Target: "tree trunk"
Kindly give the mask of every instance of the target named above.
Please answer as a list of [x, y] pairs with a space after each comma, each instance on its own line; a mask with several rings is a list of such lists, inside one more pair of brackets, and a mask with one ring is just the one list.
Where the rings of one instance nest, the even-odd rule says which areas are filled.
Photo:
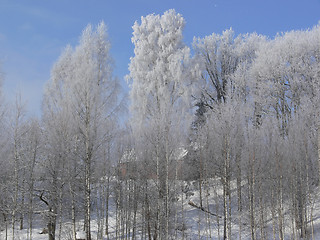
[[135, 240], [136, 236], [136, 232], [137, 224], [136, 225], [137, 219], [138, 203], [138, 191], [139, 193], [137, 183], [138, 182], [134, 181], [134, 190], [133, 195], [134, 193], [133, 206], [134, 209], [132, 210], [134, 211], [133, 214], [133, 219], [132, 234], [132, 238], [130, 239]]
[[33, 220], [33, 200], [34, 182], [35, 182], [34, 175], [34, 169], [37, 156], [38, 139], [37, 141], [36, 139], [34, 150], [33, 148], [33, 152], [32, 161], [30, 167], [30, 183], [29, 200], [29, 218], [30, 240], [32, 239]]
[[260, 239], [264, 240], [265, 238], [266, 240], [265, 231], [265, 226], [264, 213], [265, 205], [263, 201], [263, 197], [261, 187], [262, 189], [261, 183], [262, 185], [261, 180], [258, 182], [259, 186], [259, 209], [260, 215], [259, 213], [260, 217]]
[[273, 240], [276, 240], [276, 215], [275, 213], [276, 211], [275, 206], [276, 208], [276, 203], [274, 193], [275, 190], [273, 189], [271, 189], [271, 205], [272, 221], [273, 236]]
[[227, 199], [227, 191], [225, 185], [223, 188], [223, 197], [224, 213], [224, 235], [223, 239], [228, 239], [228, 216]]
[[91, 240], [91, 193], [91, 179], [90, 181], [91, 175], [91, 152], [89, 144], [89, 140], [87, 138], [86, 143], [86, 150], [85, 169], [85, 228], [86, 240]]
[[311, 204], [310, 214], [311, 228], [311, 234], [312, 240], [316, 239], [314, 237], [314, 225], [313, 212], [315, 200], [314, 198]]
[[213, 186], [215, 202], [216, 210], [216, 219], [217, 225], [218, 235], [218, 239], [220, 240], [220, 225], [219, 210], [220, 199], [219, 198], [216, 187], [216, 184], [213, 185]]
[[[16, 216], [18, 208], [18, 202], [19, 184], [19, 177], [18, 172], [19, 162], [18, 164], [19, 159], [17, 149], [17, 142], [16, 137], [15, 135], [14, 151], [14, 195], [13, 199], [12, 218], [12, 240], [15, 240], [15, 230]], [[14, 134], [16, 135], [17, 133]]]
[[74, 192], [72, 188], [71, 182], [69, 182], [69, 190], [71, 197], [71, 213], [72, 229], [72, 240], [76, 240], [76, 217], [75, 200]]
[[208, 206], [206, 206], [208, 210], [207, 217], [207, 222], [209, 233], [209, 238], [212, 239], [211, 223], [211, 214], [209, 214], [210, 210], [209, 199], [209, 184], [207, 179], [206, 182], [206, 205]]
[[202, 159], [201, 147], [200, 149], [199, 166], [199, 193], [200, 207], [203, 207], [203, 203], [202, 190], [203, 172]]
[[230, 181], [230, 149], [229, 136], [226, 136], [225, 140], [224, 153], [225, 154], [224, 159], [224, 174], [222, 182], [223, 184], [223, 194], [224, 214], [224, 239], [231, 239], [231, 202]]
[[58, 239], [61, 240], [62, 228], [62, 226], [63, 222], [62, 224], [63, 218], [62, 214], [63, 212], [63, 192], [62, 188], [59, 188], [59, 206], [58, 204], [59, 210], [58, 209], [59, 215], [59, 228]]
[[[161, 209], [162, 211], [163, 193], [162, 195], [163, 189], [162, 182], [160, 178], [160, 152], [159, 148], [160, 146], [160, 142], [159, 135], [157, 140], [156, 147], [156, 168], [157, 180], [158, 192], [157, 205], [157, 211], [156, 215], [157, 219], [155, 226], [155, 239], [160, 238], [161, 238], [161, 232], [162, 218], [163, 220]], [[158, 134], [160, 132], [159, 129], [157, 130]], [[148, 203], [148, 205], [150, 209], [150, 205]], [[149, 216], [150, 218], [150, 213]]]
[[165, 239], [168, 239], [169, 233], [169, 195], [169, 155], [168, 136], [169, 132], [170, 131], [166, 130], [166, 141], [165, 145], [166, 151], [166, 167], [165, 189], [166, 193], [165, 191]]
[[184, 192], [183, 189], [184, 191], [183, 181], [181, 181], [181, 206], [182, 222], [182, 240], [186, 239], [185, 238], [185, 220], [184, 205], [184, 200], [183, 196]]
[[29, 217], [28, 216], [29, 224], [29, 239], [31, 240], [32, 238], [33, 222], [33, 197], [31, 193], [33, 192], [33, 184], [31, 184], [32, 186], [31, 185], [32, 192], [30, 189], [30, 193], [29, 198], [30, 196], [29, 203], [29, 209], [28, 213]]
[[8, 214], [3, 213], [4, 220], [5, 224], [5, 240], [8, 240], [8, 223], [7, 220], [8, 222], [7, 215]]
[[277, 191], [278, 197], [278, 219], [279, 235], [279, 239], [282, 240], [284, 239], [284, 235], [283, 222], [284, 221], [283, 216], [283, 182], [282, 184], [283, 178], [282, 169], [282, 165], [280, 162], [280, 157], [277, 152], [277, 149], [276, 151], [276, 157], [278, 173], [278, 187]]
[[279, 229], [279, 239], [282, 240], [284, 239], [283, 224], [283, 217], [282, 202], [282, 198], [283, 197], [279, 196], [279, 201], [278, 205], [279, 203], [278, 210], [278, 221], [279, 227], [278, 225]]
[[22, 185], [21, 196], [21, 203], [20, 210], [21, 208], [20, 215], [20, 229], [21, 231], [24, 227], [24, 213], [25, 205], [24, 207], [25, 203], [25, 180], [26, 182], [25, 177], [25, 171], [24, 169]]
[[238, 236], [239, 240], [241, 240], [242, 223], [241, 218], [242, 220], [242, 188], [241, 183], [242, 179], [241, 178], [241, 159], [239, 155], [238, 154], [236, 158], [237, 166], [237, 194], [238, 202], [237, 200], [238, 210], [238, 218], [239, 232]]
[[52, 211], [50, 208], [49, 213], [49, 221], [47, 226], [48, 230], [48, 234], [49, 240], [55, 240], [56, 223], [56, 211]]
[[253, 152], [253, 155], [251, 159], [250, 168], [250, 172], [248, 177], [249, 185], [249, 190], [250, 208], [250, 219], [251, 235], [251, 239], [254, 240], [256, 231], [255, 228], [256, 228], [255, 223], [255, 193], [254, 195], [255, 187], [255, 152]]
[[98, 185], [97, 187], [96, 185], [96, 194], [95, 198], [96, 212], [96, 220], [98, 229], [97, 230], [97, 238], [95, 239], [103, 239], [104, 215], [104, 189], [103, 191], [104, 185], [104, 181], [100, 181]]
[[318, 187], [320, 184], [320, 123], [318, 124], [317, 135], [318, 151], [318, 172], [319, 170], [318, 177]]
[[108, 173], [107, 182], [106, 197], [105, 204], [105, 208], [106, 214], [105, 212], [106, 217], [105, 226], [105, 233], [108, 237], [109, 231], [109, 202], [110, 186], [110, 177]]
[[91, 193], [90, 174], [90, 163], [86, 161], [85, 172], [85, 212], [85, 226], [86, 240], [91, 240], [91, 229], [90, 225], [91, 219], [91, 212], [90, 208], [91, 204]]
[[[116, 197], [116, 224], [115, 228], [116, 234], [116, 239], [120, 239], [119, 233], [120, 221], [119, 222], [120, 216], [119, 218], [120, 206], [119, 208], [120, 202], [119, 204], [120, 200], [120, 194], [118, 193]], [[120, 191], [118, 186], [118, 189], [115, 191]]]

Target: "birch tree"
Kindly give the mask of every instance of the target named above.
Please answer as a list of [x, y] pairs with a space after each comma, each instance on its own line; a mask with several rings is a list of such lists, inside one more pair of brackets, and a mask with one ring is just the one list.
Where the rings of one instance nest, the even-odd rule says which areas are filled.
[[16, 238], [15, 237], [15, 226], [18, 214], [22, 214], [22, 210], [21, 201], [24, 198], [23, 193], [23, 189], [21, 175], [23, 175], [21, 169], [23, 169], [23, 135], [25, 135], [26, 131], [23, 127], [25, 119], [25, 107], [23, 103], [20, 95], [17, 95], [12, 118], [11, 125], [12, 143], [11, 141], [12, 149], [13, 173], [13, 177], [12, 181], [13, 183], [12, 190], [13, 188], [12, 195], [12, 214], [11, 212], [12, 220], [12, 239]]
[[112, 71], [111, 58], [109, 52], [110, 44], [107, 39], [106, 31], [106, 27], [104, 23], [100, 23], [95, 32], [90, 25], [85, 29], [81, 38], [80, 44], [75, 50], [74, 56], [76, 65], [73, 82], [71, 82], [72, 90], [72, 105], [80, 139], [83, 144], [84, 154], [83, 158], [85, 169], [85, 206], [86, 210], [85, 219], [86, 238], [91, 240], [90, 229], [91, 214], [90, 212], [91, 196], [91, 180], [93, 172], [93, 164], [99, 156], [99, 151], [102, 144], [106, 141], [108, 136], [105, 127], [106, 121], [114, 117], [118, 106], [119, 83], [116, 79], [112, 77]]
[[53, 109], [49, 113], [54, 117], [58, 117], [58, 124], [54, 126], [59, 136], [69, 140], [63, 147], [66, 153], [75, 148], [70, 146], [72, 142], [76, 144], [76, 152], [77, 160], [83, 167], [83, 177], [85, 225], [86, 239], [91, 240], [91, 194], [94, 169], [94, 165], [97, 160], [102, 157], [103, 152], [101, 148], [105, 146], [109, 136], [107, 126], [109, 122], [114, 121], [119, 107], [119, 101], [118, 101], [120, 86], [117, 79], [112, 76], [112, 61], [109, 53], [110, 45], [107, 36], [105, 23], [101, 22], [95, 30], [89, 24], [83, 32], [78, 46], [74, 50], [70, 47], [67, 48], [55, 66], [52, 73], [52, 78], [49, 83], [52, 87], [48, 88], [47, 95], [54, 101], [46, 106], [48, 110]]
[[1, 178], [0, 189], [1, 191], [0, 202], [1, 222], [5, 228], [5, 239], [8, 240], [8, 224], [10, 220], [10, 212], [11, 214], [10, 206], [12, 202], [10, 198], [11, 191], [10, 188], [10, 177], [12, 177], [10, 164], [8, 164], [8, 159], [12, 159], [12, 156], [10, 154], [10, 145], [8, 140], [11, 136], [10, 135], [7, 115], [8, 111], [6, 111], [6, 103], [4, 97], [2, 93], [2, 84], [4, 79], [3, 74], [0, 68], [0, 154], [1, 152], [0, 159], [0, 172]]
[[189, 49], [182, 43], [182, 32], [184, 25], [184, 18], [173, 10], [169, 10], [162, 15], [150, 15], [141, 18], [141, 23], [136, 22], [133, 27], [133, 34], [132, 41], [135, 46], [134, 51], [135, 55], [131, 60], [129, 67], [130, 73], [128, 77], [132, 82], [130, 93], [131, 106], [130, 109], [132, 116], [131, 121], [135, 138], [141, 139], [140, 145], [135, 153], [140, 157], [143, 152], [143, 142], [150, 142], [153, 149], [153, 154], [149, 156], [150, 161], [154, 161], [156, 166], [155, 172], [157, 177], [156, 184], [158, 186], [157, 221], [157, 226], [154, 234], [162, 239], [168, 239], [169, 233], [169, 227], [172, 197], [169, 184], [169, 171], [170, 165], [174, 160], [174, 154], [176, 149], [184, 142], [182, 136], [185, 131], [184, 127], [188, 121], [188, 86], [191, 80], [187, 70], [189, 55]]

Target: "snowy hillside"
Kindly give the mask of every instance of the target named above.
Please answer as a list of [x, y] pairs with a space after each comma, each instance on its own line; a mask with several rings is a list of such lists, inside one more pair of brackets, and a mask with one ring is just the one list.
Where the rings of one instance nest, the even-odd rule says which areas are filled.
[[[177, 182], [177, 186], [183, 184], [185, 190], [179, 192], [179, 198], [175, 205], [177, 209], [177, 213], [174, 217], [173, 223], [175, 226], [171, 226], [170, 239], [223, 239], [223, 205], [221, 204], [223, 196], [223, 191], [219, 179], [210, 179], [202, 184], [202, 193], [199, 192], [199, 182]], [[250, 213], [245, 209], [241, 214], [237, 210], [237, 204], [235, 194], [236, 186], [235, 182], [232, 182], [231, 239], [240, 239], [240, 229], [241, 231], [241, 239], [251, 239], [250, 218]], [[98, 224], [95, 215], [91, 223], [93, 239], [125, 239], [130, 236], [132, 237], [133, 232], [122, 235], [126, 231], [121, 224], [117, 226], [116, 206], [113, 195], [110, 200], [109, 219], [109, 235], [103, 234], [103, 238], [99, 237], [98, 228]], [[307, 210], [307, 216], [308, 226], [306, 239], [319, 239], [320, 235], [320, 208], [319, 193], [313, 195], [309, 203]], [[278, 229], [278, 217], [273, 219], [270, 209], [264, 209], [264, 239], [280, 239]], [[300, 239], [299, 234], [294, 223], [286, 206], [284, 206], [284, 239]], [[32, 233], [32, 239], [37, 240], [48, 240], [48, 234], [43, 232], [46, 228], [45, 223], [38, 214]], [[67, 240], [72, 240], [71, 223], [63, 221], [57, 226], [56, 235], [56, 239]], [[26, 229], [17, 231], [18, 225], [17, 224], [14, 240], [21, 240], [30, 239], [30, 232]], [[83, 221], [77, 221], [77, 239], [85, 239], [85, 233], [83, 230]], [[137, 226], [135, 234], [135, 239], [145, 239], [146, 232], [142, 238], [142, 234], [141, 226]], [[257, 239], [262, 239], [261, 234], [261, 229], [257, 223], [256, 235]], [[9, 223], [7, 234], [7, 239], [12, 239], [12, 231]], [[6, 233], [3, 226], [0, 233], [1, 239], [6, 239]], [[258, 208], [254, 220], [261, 221]], [[200, 202], [200, 193], [202, 196], [202, 208]], [[208, 185], [215, 186], [207, 188]]]

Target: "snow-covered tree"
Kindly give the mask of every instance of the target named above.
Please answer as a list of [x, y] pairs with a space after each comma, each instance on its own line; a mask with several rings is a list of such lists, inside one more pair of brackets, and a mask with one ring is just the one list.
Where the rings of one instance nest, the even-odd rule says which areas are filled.
[[[91, 188], [95, 162], [102, 157], [103, 152], [102, 148], [108, 140], [108, 124], [116, 119], [116, 115], [119, 105], [118, 99], [119, 95], [119, 81], [112, 76], [112, 61], [109, 53], [110, 45], [107, 36], [105, 23], [101, 22], [95, 30], [90, 24], [84, 30], [78, 46], [73, 50], [70, 46], [66, 49], [54, 67], [52, 72], [52, 76], [45, 94], [45, 118], [48, 125], [48, 131], [55, 131], [53, 138], [54, 142], [53, 147], [61, 146], [64, 153], [69, 154], [73, 151], [77, 159], [78, 164], [84, 168], [82, 173], [84, 184], [84, 203], [86, 239], [91, 239]], [[67, 155], [63, 155], [61, 160], [65, 165]], [[56, 142], [59, 138], [65, 140]], [[54, 127], [50, 127], [53, 123]], [[58, 153], [62, 151], [54, 151]]]
[[256, 57], [256, 53], [264, 41], [265, 43], [265, 37], [255, 34], [256, 33], [250, 34], [234, 36], [234, 31], [230, 29], [223, 32], [221, 35], [213, 33], [212, 35], [201, 38], [194, 38], [193, 45], [195, 52], [194, 60], [195, 62], [195, 67], [199, 72], [198, 91], [194, 96], [198, 101], [202, 102], [205, 107], [213, 110], [218, 104], [227, 102], [228, 99], [236, 96], [241, 97], [243, 101], [247, 99], [250, 84], [249, 80], [248, 71], [250, 68]]
[[278, 36], [273, 40], [269, 41], [260, 48], [257, 54], [257, 58], [253, 64], [250, 74], [256, 83], [257, 91], [252, 94], [257, 102], [261, 107], [261, 113], [274, 115], [278, 120], [278, 127], [282, 130], [282, 134], [286, 134], [288, 130], [288, 125], [291, 118], [295, 113], [299, 107], [302, 99], [307, 96], [313, 98], [316, 89], [314, 85], [317, 81], [315, 77], [315, 73], [319, 63], [319, 27], [316, 27], [311, 30], [305, 31], [296, 31], [288, 32]]
[[183, 143], [185, 136], [185, 132], [190, 120], [189, 95], [191, 84], [191, 74], [188, 69], [189, 63], [189, 48], [184, 45], [182, 33], [185, 22], [181, 15], [176, 13], [174, 10], [170, 10], [161, 15], [150, 15], [141, 18], [141, 23], [136, 22], [133, 27], [133, 34], [132, 41], [135, 46], [134, 51], [135, 55], [131, 60], [129, 67], [130, 73], [128, 78], [132, 80], [130, 94], [131, 105], [130, 110], [132, 115], [131, 120], [134, 136], [137, 140], [138, 147], [136, 151], [137, 157], [143, 159], [144, 147], [148, 141], [153, 149], [147, 159], [155, 162], [158, 187], [158, 195], [157, 214], [158, 218], [155, 229], [155, 234], [160, 236], [165, 239], [168, 239], [171, 198], [169, 182], [169, 169], [174, 159], [176, 151]]

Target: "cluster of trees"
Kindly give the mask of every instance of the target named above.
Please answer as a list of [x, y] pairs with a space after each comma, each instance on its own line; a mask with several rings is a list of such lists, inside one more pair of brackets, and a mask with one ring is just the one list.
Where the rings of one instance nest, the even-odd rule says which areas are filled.
[[[178, 173], [174, 181], [170, 176], [170, 169], [174, 168], [180, 172], [177, 153], [181, 148], [186, 149], [189, 153], [185, 160], [190, 165], [184, 173], [187, 180], [189, 174], [197, 173], [189, 178], [198, 180], [200, 193], [206, 188], [212, 189], [207, 179], [218, 178], [223, 192], [221, 201], [207, 203], [208, 214], [212, 213], [212, 205], [221, 205], [214, 214], [223, 217], [223, 239], [233, 239], [232, 230], [235, 225], [239, 226], [236, 234], [241, 236], [242, 224], [249, 225], [252, 239], [268, 239], [272, 236], [265, 230], [271, 214], [273, 234], [284, 240], [285, 229], [290, 218], [291, 235], [306, 238], [313, 234], [313, 222], [312, 209], [319, 180], [319, 124], [320, 30], [319, 25], [310, 30], [289, 32], [277, 36], [271, 40], [255, 33], [235, 36], [233, 30], [227, 30], [222, 33], [194, 39], [193, 46], [194, 56], [190, 57], [190, 50], [182, 41], [183, 18], [172, 10], [161, 16], [151, 15], [141, 19], [141, 24], [135, 23], [132, 41], [135, 46], [135, 56], [131, 59], [129, 77], [132, 81], [130, 96], [131, 104], [131, 118], [136, 159], [155, 162], [157, 177], [154, 182], [144, 180], [146, 189], [141, 193], [147, 196], [141, 206], [147, 209], [146, 216], [154, 216], [151, 222], [146, 221], [149, 237], [167, 239], [177, 225], [177, 212], [175, 198], [183, 186], [178, 186]], [[155, 188], [156, 204], [150, 207], [148, 198], [150, 191], [147, 186]], [[203, 208], [204, 201], [201, 195], [199, 205]], [[236, 191], [231, 192], [235, 185]]]
[[11, 225], [13, 240], [16, 226], [29, 229], [28, 239], [32, 239], [33, 221], [41, 216], [47, 223], [49, 240], [62, 236], [62, 222], [71, 221], [70, 238], [76, 240], [77, 223], [82, 220], [87, 240], [91, 239], [92, 215], [98, 227], [97, 239], [109, 234], [109, 215], [112, 208], [116, 222], [114, 232], [116, 238], [167, 239], [185, 238], [188, 228], [184, 217], [188, 192], [185, 185], [189, 181], [196, 181], [199, 194], [198, 202], [189, 204], [207, 214], [206, 223], [208, 238], [217, 228], [219, 237], [226, 239], [240, 238], [243, 232], [250, 232], [251, 239], [284, 239], [287, 233], [294, 239], [314, 237], [313, 211], [320, 174], [320, 105], [320, 25], [308, 30], [283, 33], [272, 39], [254, 33], [236, 36], [232, 29], [202, 38], [195, 38], [191, 50], [183, 41], [184, 18], [172, 9], [161, 15], [148, 15], [133, 25], [134, 57], [130, 59], [128, 81], [130, 88], [130, 115], [127, 125], [120, 116], [124, 107], [119, 81], [112, 74], [112, 60], [109, 53], [110, 45], [103, 22], [94, 30], [90, 25], [84, 30], [77, 48], [67, 47], [52, 69], [52, 75], [45, 89], [41, 120], [27, 118], [24, 105], [18, 96], [10, 114], [4, 104], [0, 105], [0, 156], [1, 192], [0, 203], [1, 221], [7, 230]]
[[[76, 222], [84, 218], [84, 230], [86, 234], [86, 239], [91, 239], [91, 219], [93, 207], [95, 205], [100, 224], [104, 225], [105, 207], [109, 194], [105, 182], [110, 180], [111, 158], [116, 151], [113, 147], [118, 126], [118, 114], [121, 108], [121, 89], [118, 80], [112, 76], [112, 60], [109, 53], [110, 45], [106, 33], [106, 27], [103, 22], [94, 29], [89, 25], [83, 32], [78, 46], [74, 49], [70, 46], [66, 47], [61, 56], [52, 69], [52, 74], [44, 92], [41, 121], [37, 119], [27, 119], [22, 101], [18, 98], [9, 119], [4, 119], [0, 122], [5, 125], [1, 134], [1, 172], [1, 221], [7, 226], [11, 222], [12, 232], [12, 239], [15, 239], [15, 232], [16, 222], [20, 220], [20, 229], [26, 227], [23, 220], [28, 219], [28, 239], [32, 239], [33, 220], [38, 213], [46, 223], [49, 240], [53, 240], [57, 236], [61, 237], [62, 223], [67, 220], [71, 220], [72, 226], [70, 230], [72, 239], [76, 239]], [[60, 230], [57, 231], [58, 222]]]
[[[238, 219], [237, 233], [241, 235], [242, 219], [248, 219], [245, 224], [250, 225], [251, 239], [270, 239], [266, 226], [271, 214], [273, 238], [285, 239], [285, 226], [290, 225], [291, 238], [296, 239], [298, 232], [303, 239], [313, 237], [313, 215], [312, 208], [315, 200], [316, 188], [319, 183], [319, 121], [320, 39], [320, 28], [318, 26], [306, 31], [293, 31], [279, 35], [272, 40], [254, 34], [234, 36], [233, 30], [228, 30], [219, 35], [214, 34], [194, 41], [195, 57], [199, 66], [201, 76], [197, 94], [194, 95], [198, 105], [197, 117], [194, 123], [195, 135], [194, 141], [198, 144], [198, 164], [201, 174], [200, 182], [207, 175], [212, 176], [212, 170], [216, 177], [220, 178], [223, 190], [223, 219], [224, 239], [232, 239], [232, 226], [235, 222], [232, 216]], [[233, 207], [233, 199], [237, 199], [237, 212]], [[232, 184], [236, 184], [236, 193], [231, 192]]]

